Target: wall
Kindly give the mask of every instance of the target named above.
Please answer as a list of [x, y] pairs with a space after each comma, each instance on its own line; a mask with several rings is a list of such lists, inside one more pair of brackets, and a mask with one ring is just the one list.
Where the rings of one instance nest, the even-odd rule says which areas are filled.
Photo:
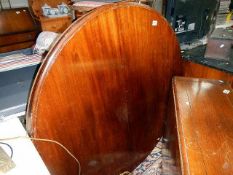
[[[20, 7], [24, 7], [28, 6], [28, 1], [26, 0], [9, 0], [11, 4], [12, 7], [15, 8]], [[9, 8], [9, 5], [8, 0], [0, 0], [2, 3], [3, 8], [5, 9]]]

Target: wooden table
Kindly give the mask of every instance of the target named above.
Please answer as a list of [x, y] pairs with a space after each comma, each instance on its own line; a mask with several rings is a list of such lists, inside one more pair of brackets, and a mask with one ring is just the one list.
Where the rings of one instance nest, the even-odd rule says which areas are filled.
[[175, 105], [176, 123], [178, 142], [180, 153], [180, 161], [182, 174], [186, 175], [189, 174], [202, 175], [206, 174], [211, 175], [228, 175], [233, 174], [233, 92], [230, 85], [221, 81], [202, 79], [196, 79], [176, 77], [173, 81], [173, 93]]

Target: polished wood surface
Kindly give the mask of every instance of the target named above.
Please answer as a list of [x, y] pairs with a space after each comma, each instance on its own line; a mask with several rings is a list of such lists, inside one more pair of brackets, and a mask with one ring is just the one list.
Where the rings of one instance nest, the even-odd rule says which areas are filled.
[[167, 142], [166, 141], [166, 146], [170, 153], [170, 157], [173, 159], [174, 163], [175, 164], [173, 164], [176, 169], [177, 175], [182, 174], [181, 172], [180, 155], [179, 145], [178, 141], [177, 130], [176, 120], [175, 113], [175, 107], [173, 94], [171, 89], [170, 95], [169, 98], [169, 102], [167, 106], [167, 117], [165, 123], [164, 138]]
[[183, 64], [184, 76], [188, 77], [201, 78], [213, 79], [222, 80], [230, 83], [233, 88], [233, 75], [229, 73], [212, 68], [211, 68], [207, 66], [202, 65], [188, 61], [184, 61]]
[[63, 32], [70, 26], [72, 22], [72, 18], [71, 16], [57, 17], [51, 18], [43, 16], [42, 8], [40, 8], [46, 4], [52, 7], [53, 8], [57, 8], [57, 5], [59, 5], [62, 3], [70, 4], [72, 2], [69, 0], [29, 0], [29, 5], [33, 12], [38, 22], [40, 23], [42, 31], [50, 31], [58, 33], [62, 33]]
[[13, 44], [25, 42], [30, 41], [35, 41], [35, 37], [36, 38], [38, 33], [35, 31], [32, 32], [28, 32], [11, 35], [7, 35], [3, 36], [0, 37], [0, 47], [5, 46], [11, 45]]
[[29, 11], [28, 8], [19, 8], [17, 9], [11, 9], [0, 11], [0, 53], [2, 53], [21, 49], [26, 48], [33, 46], [34, 43], [35, 45], [36, 38], [39, 32], [39, 28]]
[[63, 32], [71, 25], [72, 21], [71, 17], [69, 16], [64, 16], [66, 17], [51, 18], [45, 17], [41, 17], [40, 19], [42, 31], [50, 31], [58, 33], [62, 33]]
[[207, 174], [210, 175], [229, 175], [233, 174], [233, 140], [232, 142], [233, 136], [233, 90], [228, 83], [216, 80], [199, 79], [195, 79], [176, 77], [173, 82], [173, 89], [175, 106], [177, 130], [178, 130], [178, 137], [181, 159], [182, 175], [188, 175], [192, 174], [199, 175]]
[[37, 26], [30, 13], [28, 9], [29, 8], [20, 8], [18, 9], [12, 9], [0, 11], [0, 36], [5, 35], [15, 34], [25, 32], [29, 32], [37, 30]]
[[27, 42], [23, 42], [9, 45], [5, 46], [1, 46], [0, 49], [0, 53], [4, 53], [17, 50], [28, 48], [32, 47], [35, 43], [35, 41], [25, 41]]
[[[53, 139], [62, 143], [80, 160], [82, 168], [82, 174], [118, 174], [126, 170], [130, 171], [137, 166], [154, 147], [157, 138], [162, 136], [164, 119], [166, 112], [169, 93], [172, 77], [181, 73], [182, 68], [179, 47], [175, 35], [166, 20], [153, 10], [146, 6], [132, 3], [121, 3], [104, 6], [93, 11], [73, 24], [63, 34], [59, 41], [48, 54], [40, 69], [33, 86], [27, 111], [27, 127], [30, 134], [34, 137]], [[78, 167], [70, 156], [57, 146], [52, 144], [35, 142], [37, 148], [52, 175], [77, 174]]]

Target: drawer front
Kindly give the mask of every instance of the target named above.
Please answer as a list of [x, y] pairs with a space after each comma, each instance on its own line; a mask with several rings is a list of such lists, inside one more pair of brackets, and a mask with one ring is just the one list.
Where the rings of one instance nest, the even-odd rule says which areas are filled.
[[62, 33], [71, 23], [71, 19], [59, 19], [59, 20], [43, 21], [41, 22], [41, 26], [43, 31], [51, 31], [59, 33]]
[[0, 46], [6, 46], [18, 43], [29, 41], [35, 41], [37, 36], [37, 32], [26, 32], [28, 33], [23, 33], [11, 35], [0, 36]]
[[22, 33], [37, 30], [37, 26], [35, 21], [33, 17], [31, 15], [28, 8], [20, 8], [16, 9], [12, 9], [2, 10], [0, 13], [0, 35], [13, 34], [18, 33]]
[[34, 46], [32, 45], [36, 43], [33, 41], [26, 41], [28, 42], [24, 42], [10, 45], [6, 46], [0, 46], [0, 53], [2, 53], [18, 50], [28, 48]]

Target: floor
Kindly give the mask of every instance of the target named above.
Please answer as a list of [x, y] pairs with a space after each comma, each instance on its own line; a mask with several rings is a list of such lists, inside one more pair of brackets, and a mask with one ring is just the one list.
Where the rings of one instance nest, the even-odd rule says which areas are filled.
[[178, 170], [175, 165], [175, 161], [172, 159], [170, 151], [167, 149], [167, 145], [163, 138], [161, 138], [151, 153], [132, 173], [127, 173], [130, 175], [180, 175], [179, 171]]

